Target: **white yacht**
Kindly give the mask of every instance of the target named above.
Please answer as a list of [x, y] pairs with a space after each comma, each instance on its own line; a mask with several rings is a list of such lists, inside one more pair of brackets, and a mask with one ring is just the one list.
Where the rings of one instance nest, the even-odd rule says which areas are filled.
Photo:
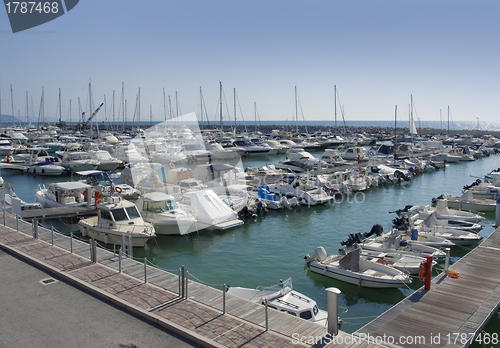
[[131, 237], [133, 247], [144, 247], [146, 243], [150, 238], [155, 237], [155, 230], [152, 224], [145, 222], [134, 204], [119, 197], [107, 197], [104, 202], [97, 204], [98, 216], [82, 219], [78, 223], [82, 235], [94, 238], [106, 244], [116, 244], [128, 242]]
[[328, 315], [326, 311], [319, 309], [315, 301], [308, 297], [294, 290], [293, 291], [291, 278], [284, 281], [280, 280], [279, 284], [268, 287], [264, 287], [260, 286], [255, 289], [244, 288], [240, 287], [229, 287], [226, 294], [256, 303], [263, 304], [267, 298], [268, 303], [268, 307], [284, 312], [303, 319], [312, 321], [325, 326], [327, 321]]
[[196, 220], [194, 216], [179, 208], [173, 196], [160, 192], [152, 192], [141, 195], [135, 203], [144, 220], [153, 224], [157, 235], [184, 235], [194, 231], [196, 231]]
[[43, 207], [47, 208], [58, 207], [66, 207], [70, 206], [72, 207], [89, 206], [94, 204], [94, 199], [92, 196], [92, 186], [77, 181], [75, 182], [67, 182], [51, 183], [47, 189], [44, 185], [39, 187], [35, 194], [35, 198], [37, 202], [41, 203]]
[[100, 163], [96, 160], [93, 160], [89, 154], [85, 152], [65, 152], [62, 158], [61, 165], [66, 168], [66, 170], [73, 173], [79, 171], [83, 171], [97, 169]]

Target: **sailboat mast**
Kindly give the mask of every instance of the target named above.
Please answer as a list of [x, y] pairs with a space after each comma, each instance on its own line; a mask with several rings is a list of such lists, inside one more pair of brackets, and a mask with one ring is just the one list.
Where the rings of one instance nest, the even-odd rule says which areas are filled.
[[448, 105], [448, 124], [447, 128], [448, 126], [447, 134], [449, 137], [450, 123], [450, 108]]
[[256, 102], [254, 102], [254, 111], [255, 127], [255, 133], [257, 133], [257, 113]]
[[13, 125], [14, 127], [14, 114], [15, 116], [14, 109], [13, 95], [13, 91], [12, 84], [10, 85], [11, 93], [11, 102], [12, 114], [13, 120], [12, 118]]
[[395, 139], [394, 143], [396, 146], [397, 140], [397, 105], [395, 105], [395, 122], [394, 131]]
[[220, 101], [219, 99], [220, 111], [220, 129], [221, 135], [222, 137], [223, 131], [223, 110], [222, 93], [222, 82], [220, 81], [219, 91], [219, 95]]
[[61, 88], [59, 88], [59, 106], [58, 104], [59, 110], [59, 126], [62, 127], [62, 115], [61, 98]]
[[166, 113], [166, 103], [165, 92], [165, 88], [163, 88], [163, 100], [164, 116], [164, 120], [165, 122], [167, 118]]
[[237, 89], [233, 88], [233, 95], [234, 113], [234, 127], [233, 136], [236, 136], [237, 118], [236, 105], [236, 90]]
[[334, 110], [335, 126], [334, 131], [336, 135], [337, 132], [337, 98], [336, 85], [334, 85]]
[[298, 113], [297, 96], [297, 88], [295, 85], [295, 108], [296, 124], [296, 133], [298, 133]]

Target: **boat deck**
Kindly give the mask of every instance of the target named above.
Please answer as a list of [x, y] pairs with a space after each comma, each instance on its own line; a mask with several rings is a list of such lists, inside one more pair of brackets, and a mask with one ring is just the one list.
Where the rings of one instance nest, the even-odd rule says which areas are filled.
[[[470, 345], [489, 319], [493, 316], [500, 306], [500, 264], [498, 260], [500, 256], [500, 228], [498, 228], [478, 246], [450, 267], [451, 270], [459, 272], [459, 278], [448, 277], [443, 274], [439, 275], [433, 279], [430, 291], [420, 289], [354, 333], [361, 336], [374, 338], [393, 337], [395, 346], [410, 347], [466, 347]], [[497, 333], [489, 332], [490, 336]]]
[[[39, 227], [39, 239], [32, 238], [33, 225], [6, 213], [5, 226], [0, 225], [0, 248], [51, 273], [56, 277], [86, 290], [103, 299], [206, 347], [324, 347], [333, 344], [327, 341], [316, 345], [316, 340], [326, 334], [326, 327], [272, 309], [268, 311], [268, 319], [269, 331], [265, 327], [265, 307], [226, 294], [225, 313], [223, 313], [223, 290], [219, 290], [189, 279], [187, 290], [187, 298], [180, 296], [179, 275], [127, 258], [121, 260], [113, 252], [97, 247], [97, 263], [90, 261], [90, 247], [88, 243]], [[376, 348], [381, 346], [364, 342], [363, 347]], [[340, 332], [338, 337], [351, 338], [348, 334]]]

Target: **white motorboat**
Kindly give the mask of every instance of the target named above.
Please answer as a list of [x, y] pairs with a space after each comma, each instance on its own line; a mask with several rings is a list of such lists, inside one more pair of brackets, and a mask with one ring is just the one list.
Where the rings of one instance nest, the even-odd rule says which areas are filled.
[[312, 256], [306, 255], [305, 259], [309, 268], [313, 272], [318, 273], [338, 280], [364, 287], [381, 288], [395, 288], [404, 286], [412, 282], [408, 274], [384, 263], [373, 262], [362, 256], [360, 249], [355, 249], [345, 255], [333, 255], [327, 256], [325, 249], [322, 247], [317, 247]]
[[214, 160], [224, 161], [225, 160], [232, 160], [239, 159], [240, 157], [238, 153], [238, 152], [223, 148], [219, 143], [206, 143], [205, 146], [207, 151], [209, 151], [211, 159]]
[[197, 162], [209, 162], [211, 156], [210, 152], [206, 150], [205, 146], [201, 143], [190, 143], [186, 144], [182, 144], [182, 153], [185, 155], [188, 162], [196, 163]]
[[[426, 260], [426, 258], [414, 255], [404, 254], [399, 253], [395, 252], [386, 252], [382, 253], [368, 250], [364, 250], [360, 248], [361, 250], [361, 256], [367, 260], [373, 262], [389, 265], [397, 269], [408, 273], [412, 275], [418, 274], [421, 262]], [[437, 264], [437, 262], [433, 260], [433, 264]]]
[[280, 180], [275, 183], [268, 185], [270, 192], [288, 197], [296, 197], [300, 204], [313, 205], [323, 204], [327, 202], [335, 199], [335, 197], [328, 194], [321, 188], [316, 186], [309, 186], [307, 179], [301, 179], [298, 175], [292, 174], [287, 174]]
[[197, 230], [195, 217], [191, 214], [179, 208], [173, 196], [160, 192], [152, 192], [141, 195], [135, 203], [144, 220], [153, 224], [157, 235], [184, 235]]
[[130, 199], [134, 200], [138, 198], [141, 193], [140, 191], [127, 184], [122, 181], [119, 174], [114, 172], [107, 172], [96, 170], [92, 170], [88, 171], [81, 171], [74, 173], [82, 176], [86, 176], [85, 183], [92, 186], [93, 190], [99, 192], [102, 196], [107, 197], [117, 195], [125, 199]]
[[346, 151], [342, 153], [342, 158], [349, 160], [360, 161], [364, 160], [365, 156], [364, 149], [361, 147], [351, 147], [346, 150]]
[[21, 207], [22, 212], [24, 210], [41, 209], [42, 205], [39, 203], [29, 203], [22, 200], [18, 197], [10, 183], [4, 183], [2, 178], [0, 176], [0, 189], [4, 189], [4, 202], [0, 201], [0, 207], [7, 212], [12, 213], [12, 199], [18, 199]]
[[217, 196], [213, 190], [207, 189], [203, 190], [192, 191], [184, 193], [184, 194], [179, 202], [179, 207], [183, 210], [191, 214], [195, 217], [198, 229], [209, 229], [222, 230], [241, 225], [245, 222], [239, 219], [237, 213], [232, 209]]
[[496, 199], [478, 198], [473, 197], [473, 191], [467, 190], [460, 196], [452, 196], [442, 195], [438, 197], [437, 201], [442, 200], [446, 200], [448, 208], [463, 210], [481, 212], [494, 212], [496, 209]]
[[99, 162], [97, 160], [93, 160], [88, 153], [84, 152], [65, 152], [62, 157], [61, 165], [65, 168], [72, 173], [79, 171], [84, 171], [96, 169], [99, 165]]
[[[438, 248], [443, 248], [455, 246], [456, 244], [440, 235], [428, 233], [426, 233], [415, 228], [410, 229], [406, 231], [395, 230], [399, 232], [401, 241], [406, 241], [406, 243], [411, 245], [416, 243], [433, 247]], [[381, 237], [390, 237], [393, 232], [388, 232]]]
[[90, 237], [107, 244], [118, 244], [132, 240], [132, 247], [144, 247], [146, 243], [150, 238], [155, 237], [155, 230], [152, 224], [145, 222], [134, 204], [117, 196], [112, 197], [108, 197], [102, 202], [97, 204], [98, 216], [82, 219], [78, 223], [81, 235]]
[[271, 149], [271, 147], [260, 146], [255, 144], [249, 140], [247, 139], [238, 139], [233, 142], [234, 145], [240, 147], [244, 149], [244, 156], [257, 156], [268, 155]]
[[322, 325], [326, 325], [328, 316], [327, 312], [319, 309], [315, 301], [308, 297], [294, 290], [293, 291], [291, 278], [290, 278], [276, 285], [268, 287], [262, 287], [260, 286], [255, 289], [244, 288], [240, 287], [229, 287], [226, 294], [256, 303], [263, 304], [267, 298], [268, 307], [293, 315], [300, 318], [318, 323]]
[[461, 156], [453, 155], [452, 155], [448, 153], [437, 153], [439, 154], [434, 154], [429, 156], [429, 159], [432, 161], [444, 162], [449, 163], [457, 163], [461, 161]]
[[414, 255], [424, 257], [428, 254], [432, 255], [435, 258], [443, 258], [447, 255], [442, 250], [426, 245], [419, 243], [413, 243], [405, 238], [402, 237], [398, 230], [393, 230], [392, 233], [364, 240], [358, 244], [364, 249], [380, 252], [398, 252], [404, 254]]
[[337, 149], [329, 149], [327, 148], [323, 154], [319, 159], [331, 165], [337, 166], [342, 165], [350, 163], [342, 157], [340, 153]]
[[93, 159], [99, 162], [97, 169], [103, 171], [113, 171], [117, 169], [122, 163], [122, 161], [116, 158], [111, 156], [109, 152], [105, 150], [93, 150], [95, 151], [90, 151], [88, 152], [92, 159]]
[[409, 209], [408, 211], [410, 214], [417, 213], [424, 218], [428, 216], [434, 212], [436, 212], [436, 218], [439, 219], [452, 220], [454, 219], [477, 222], [486, 219], [482, 216], [474, 213], [453, 209], [448, 208], [447, 202], [446, 198], [441, 200], [437, 200], [435, 209], [429, 205], [425, 206], [415, 206]]
[[29, 165], [25, 168], [25, 173], [42, 176], [58, 176], [62, 174], [66, 170], [63, 166], [59, 165], [61, 163], [59, 158], [53, 157], [45, 157], [44, 162], [39, 162], [33, 163]]
[[35, 198], [37, 202], [41, 203], [43, 207], [47, 208], [60, 207], [80, 207], [94, 205], [94, 198], [92, 195], [92, 186], [77, 181], [75, 182], [68, 182], [50, 183], [48, 189], [43, 185], [38, 187], [38, 189], [35, 194]]

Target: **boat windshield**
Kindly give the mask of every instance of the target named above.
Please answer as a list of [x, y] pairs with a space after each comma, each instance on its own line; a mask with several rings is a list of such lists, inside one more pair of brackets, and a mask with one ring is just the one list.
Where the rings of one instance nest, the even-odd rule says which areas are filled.
[[165, 201], [149, 202], [145, 201], [143, 206], [143, 210], [145, 211], [159, 213], [160, 213], [171, 210], [179, 208], [178, 207], [175, 201], [171, 200], [167, 200]]
[[128, 220], [128, 217], [125, 211], [126, 210], [122, 208], [118, 208], [116, 209], [112, 209], [111, 212], [112, 216], [113, 216], [115, 221], [119, 221]]
[[110, 173], [109, 175], [108, 173], [109, 178], [115, 186], [116, 185], [124, 185], [124, 183], [121, 179], [118, 174], [114, 173]]
[[138, 211], [136, 206], [132, 206], [125, 208], [125, 209], [130, 219], [140, 218], [140, 213]]
[[304, 311], [300, 313], [300, 318], [308, 320], [312, 318], [312, 314], [310, 310], [306, 310], [308, 311]]

